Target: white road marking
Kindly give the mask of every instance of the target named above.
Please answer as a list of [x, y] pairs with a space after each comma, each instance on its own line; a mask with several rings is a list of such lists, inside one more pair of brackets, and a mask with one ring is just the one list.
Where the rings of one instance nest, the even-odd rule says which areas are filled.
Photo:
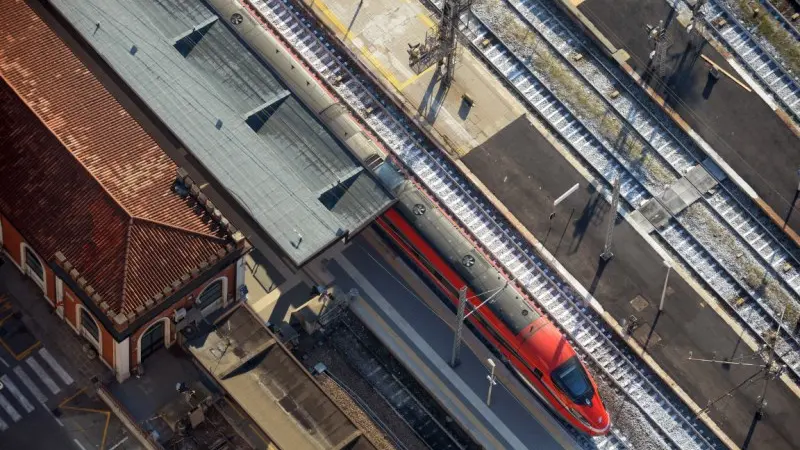
[[7, 424], [0, 418], [0, 432], [7, 430], [9, 428]]
[[27, 363], [53, 394], [56, 394], [60, 392], [60, 388], [56, 385], [52, 378], [47, 374], [38, 362], [34, 359], [33, 354], [26, 359]]
[[5, 387], [25, 410], [29, 413], [33, 411], [34, 407], [26, 397], [22, 393], [17, 387], [13, 381], [6, 375], [0, 376], [0, 380], [4, 385]]
[[2, 362], [6, 367], [10, 367], [10, 366], [1, 356], [0, 358], [0, 362]]
[[125, 437], [117, 443], [108, 449], [109, 450], [114, 450], [124, 443], [128, 440], [128, 436]]
[[77, 438], [72, 439], [81, 450], [86, 450], [86, 449], [80, 442]]
[[15, 423], [21, 419], [21, 416], [5, 397], [0, 393], [0, 406], [11, 418]]
[[35, 384], [32, 380], [23, 369], [22, 366], [16, 366], [13, 371], [26, 387], [34, 396], [40, 403], [44, 405], [48, 399]]
[[39, 351], [39, 354], [64, 382], [67, 385], [71, 385], [74, 381], [67, 372], [56, 360], [49, 352], [46, 348], [42, 347]]

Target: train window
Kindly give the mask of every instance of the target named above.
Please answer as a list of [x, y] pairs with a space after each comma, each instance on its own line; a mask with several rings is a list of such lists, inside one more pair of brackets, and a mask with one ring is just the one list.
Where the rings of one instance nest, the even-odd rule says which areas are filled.
[[573, 356], [551, 373], [551, 377], [555, 385], [573, 401], [577, 403], [583, 403], [589, 405], [594, 394], [593, 389], [588, 377], [578, 359], [577, 356]]

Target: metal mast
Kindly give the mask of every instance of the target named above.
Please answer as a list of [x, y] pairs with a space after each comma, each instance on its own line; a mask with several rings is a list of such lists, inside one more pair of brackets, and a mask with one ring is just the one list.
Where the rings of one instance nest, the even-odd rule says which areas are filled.
[[442, 9], [442, 13], [440, 21], [436, 28], [429, 30], [424, 43], [410, 45], [408, 50], [411, 68], [418, 74], [424, 71], [435, 63], [442, 78], [442, 84], [448, 86], [453, 80], [457, 55], [457, 48], [458, 26], [461, 15], [471, 7], [473, 0], [444, 0]]
[[654, 27], [648, 24], [646, 28], [648, 33], [648, 39], [652, 42], [654, 50], [649, 54], [656, 73], [661, 77], [665, 77], [667, 70], [666, 62], [667, 58], [667, 50], [672, 43], [662, 19], [659, 23], [658, 26]]
[[604, 249], [600, 256], [605, 261], [610, 260], [613, 256], [612, 248], [613, 236], [613, 231], [615, 226], [620, 193], [620, 176], [617, 174], [613, 186], [611, 206], [607, 228], [605, 244]]

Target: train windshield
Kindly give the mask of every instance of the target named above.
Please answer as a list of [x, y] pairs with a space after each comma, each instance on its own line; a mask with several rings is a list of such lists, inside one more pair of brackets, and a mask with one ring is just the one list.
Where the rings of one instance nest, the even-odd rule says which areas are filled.
[[588, 377], [578, 359], [577, 356], [574, 356], [557, 368], [551, 373], [551, 377], [556, 386], [572, 400], [576, 403], [591, 405], [591, 400], [594, 395], [593, 388]]

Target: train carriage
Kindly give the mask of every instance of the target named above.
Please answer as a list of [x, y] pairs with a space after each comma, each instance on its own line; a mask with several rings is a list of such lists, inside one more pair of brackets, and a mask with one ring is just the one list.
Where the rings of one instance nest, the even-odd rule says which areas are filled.
[[610, 420], [593, 380], [562, 333], [525, 298], [498, 270], [494, 268], [432, 203], [409, 182], [397, 190], [398, 204], [376, 221], [378, 225], [389, 239], [428, 277], [451, 302], [457, 305], [459, 288], [467, 285], [467, 298], [474, 308], [489, 299], [470, 319], [487, 340], [492, 343], [550, 406], [556, 412], [576, 428], [590, 435], [604, 435], [610, 430]]

